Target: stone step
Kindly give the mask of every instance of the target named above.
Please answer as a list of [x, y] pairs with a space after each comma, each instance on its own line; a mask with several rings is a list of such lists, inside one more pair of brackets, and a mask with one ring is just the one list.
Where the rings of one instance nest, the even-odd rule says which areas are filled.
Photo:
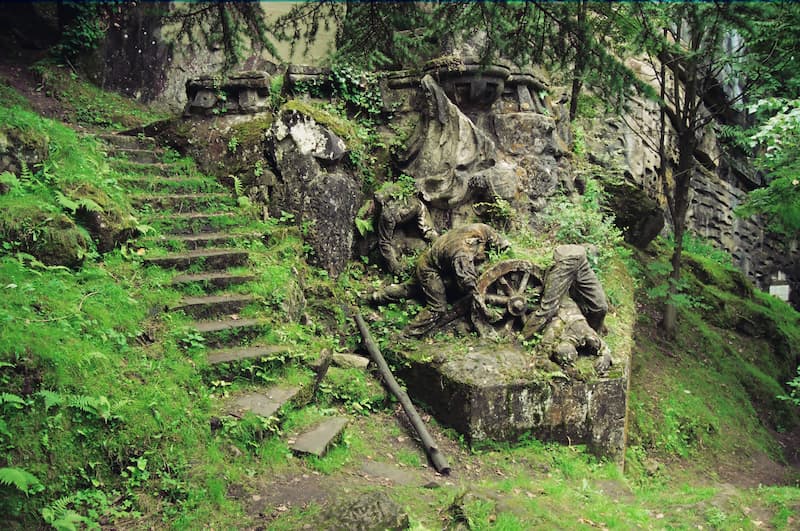
[[243, 233], [219, 232], [208, 232], [197, 234], [182, 234], [139, 239], [140, 241], [147, 242], [173, 242], [187, 249], [192, 250], [218, 246], [222, 246], [234, 243], [238, 239], [258, 239], [261, 235], [257, 233]]
[[176, 286], [191, 284], [199, 284], [204, 287], [218, 289], [249, 282], [257, 278], [252, 274], [242, 274], [223, 272], [210, 272], [212, 273], [190, 274], [184, 274], [176, 276], [172, 279], [171, 284]]
[[210, 348], [218, 348], [240, 344], [241, 342], [258, 336], [269, 330], [270, 326], [267, 321], [260, 319], [241, 319], [228, 318], [224, 319], [207, 321], [196, 321], [191, 326], [204, 337], [206, 346]]
[[111, 150], [110, 155], [113, 157], [117, 157], [129, 162], [145, 164], [150, 164], [159, 163], [163, 155], [162, 151], [153, 149], [127, 148], [118, 147]]
[[182, 311], [187, 314], [198, 319], [207, 319], [215, 316], [236, 314], [243, 308], [249, 304], [258, 301], [257, 297], [251, 295], [235, 294], [225, 294], [223, 295], [214, 295], [194, 297], [184, 297], [177, 306], [170, 308], [171, 311]]
[[106, 143], [119, 148], [136, 149], [152, 149], [156, 146], [154, 138], [150, 137], [115, 134], [99, 134], [98, 138]]
[[265, 345], [263, 346], [254, 346], [237, 348], [209, 350], [208, 355], [208, 360], [209, 364], [215, 364], [259, 358], [288, 352], [287, 347], [278, 345]]
[[110, 166], [124, 174], [131, 175], [148, 175], [175, 176], [179, 175], [184, 171], [184, 167], [176, 164], [159, 162], [153, 163], [144, 163], [120, 159], [110, 159]]
[[167, 209], [180, 212], [198, 211], [208, 207], [231, 206], [236, 203], [232, 195], [225, 193], [187, 193], [185, 194], [132, 194], [130, 197], [131, 203], [137, 208], [145, 205], [153, 209]]
[[190, 212], [161, 215], [141, 215], [142, 221], [167, 234], [180, 235], [213, 232], [223, 228], [236, 226], [238, 220], [236, 212], [216, 211], [218, 212]]
[[237, 249], [210, 249], [199, 249], [177, 253], [168, 254], [163, 256], [149, 257], [144, 259], [144, 264], [157, 265], [164, 268], [174, 268], [180, 270], [184, 270], [195, 265], [202, 265], [205, 271], [216, 271], [223, 270], [229, 267], [242, 266], [247, 264], [249, 256], [248, 251]]
[[239, 418], [243, 417], [245, 413], [249, 412], [267, 418], [271, 417], [277, 413], [283, 406], [289, 403], [299, 391], [300, 387], [290, 386], [277, 386], [268, 389], [262, 392], [254, 392], [241, 395], [232, 399], [227, 405], [226, 410], [229, 415]]
[[226, 192], [225, 187], [220, 183], [212, 179], [201, 177], [174, 177], [152, 176], [132, 176], [120, 178], [120, 184], [130, 190], [136, 190], [144, 192], [161, 192], [178, 194], [185, 193], [184, 194], [205, 192], [206, 193], [215, 193]]
[[322, 421], [309, 431], [303, 433], [297, 437], [293, 443], [290, 443], [290, 447], [294, 452], [314, 455], [318, 457], [324, 456], [331, 444], [341, 433], [350, 420], [346, 417], [333, 417]]

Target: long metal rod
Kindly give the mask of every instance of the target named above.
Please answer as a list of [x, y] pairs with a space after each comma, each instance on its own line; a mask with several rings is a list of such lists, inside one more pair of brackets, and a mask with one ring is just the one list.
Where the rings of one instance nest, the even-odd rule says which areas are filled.
[[419, 436], [425, 450], [436, 470], [443, 475], [449, 475], [451, 470], [447, 460], [438, 448], [405, 391], [400, 387], [395, 379], [371, 334], [370, 330], [360, 313], [356, 310], [354, 316], [362, 336], [364, 344], [377, 366], [385, 384], [400, 402], [409, 420]]

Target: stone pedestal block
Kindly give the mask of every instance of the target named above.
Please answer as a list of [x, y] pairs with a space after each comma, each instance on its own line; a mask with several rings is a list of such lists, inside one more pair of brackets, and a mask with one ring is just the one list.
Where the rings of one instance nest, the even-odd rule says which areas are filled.
[[489, 441], [513, 441], [528, 433], [543, 441], [553, 441], [569, 444], [586, 444], [594, 453], [621, 461], [624, 455], [629, 367], [628, 359], [614, 359], [614, 367], [606, 378], [568, 379], [561, 372], [550, 373], [537, 368], [536, 359], [530, 354], [511, 344], [482, 343], [468, 349], [435, 342], [429, 345], [414, 346], [410, 344], [394, 343], [387, 355], [393, 357], [398, 366], [406, 367], [399, 373], [405, 380], [409, 394], [414, 400], [427, 404], [437, 419], [462, 434], [473, 444]]

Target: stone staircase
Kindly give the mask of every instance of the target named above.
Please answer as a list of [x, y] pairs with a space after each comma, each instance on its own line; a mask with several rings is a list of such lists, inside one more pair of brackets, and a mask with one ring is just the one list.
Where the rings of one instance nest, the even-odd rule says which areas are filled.
[[[250, 267], [251, 251], [238, 247], [236, 242], [259, 237], [258, 233], [241, 231], [242, 216], [237, 212], [235, 197], [214, 179], [187, 172], [185, 165], [162, 162], [164, 154], [151, 138], [104, 134], [100, 138], [109, 145], [109, 154], [115, 167], [126, 175], [121, 184], [125, 187], [142, 223], [154, 227], [160, 236], [143, 238], [139, 241], [147, 251], [143, 261], [145, 266], [155, 266], [175, 272], [170, 285], [184, 294], [178, 303], [165, 309], [170, 312], [181, 312], [190, 318], [189, 328], [204, 337], [209, 365], [214, 365], [275, 356], [288, 351], [287, 347], [258, 341], [268, 327], [266, 320], [256, 317], [241, 318], [239, 313], [248, 308], [257, 316], [260, 298], [242, 291], [247, 284], [256, 280], [256, 274]], [[231, 397], [221, 408], [221, 413], [240, 418], [248, 412], [268, 418], [280, 415], [281, 409], [303, 394], [298, 386], [276, 385]], [[344, 416], [325, 419], [305, 433], [297, 435], [290, 447], [298, 453], [309, 453], [320, 456], [338, 438], [348, 421]]]

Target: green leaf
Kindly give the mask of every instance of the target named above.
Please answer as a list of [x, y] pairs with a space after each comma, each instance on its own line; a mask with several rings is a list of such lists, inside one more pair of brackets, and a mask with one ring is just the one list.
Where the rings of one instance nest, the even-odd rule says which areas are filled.
[[10, 404], [17, 409], [21, 409], [23, 406], [27, 404], [26, 400], [16, 394], [4, 392], [0, 394], [0, 404]]
[[74, 201], [66, 196], [62, 193], [58, 191], [55, 192], [57, 202], [61, 207], [70, 212], [74, 214], [80, 206], [78, 202]]
[[37, 493], [43, 491], [44, 487], [36, 477], [23, 469], [12, 467], [2, 467], [0, 470], [0, 485], [12, 486], [27, 495]]

